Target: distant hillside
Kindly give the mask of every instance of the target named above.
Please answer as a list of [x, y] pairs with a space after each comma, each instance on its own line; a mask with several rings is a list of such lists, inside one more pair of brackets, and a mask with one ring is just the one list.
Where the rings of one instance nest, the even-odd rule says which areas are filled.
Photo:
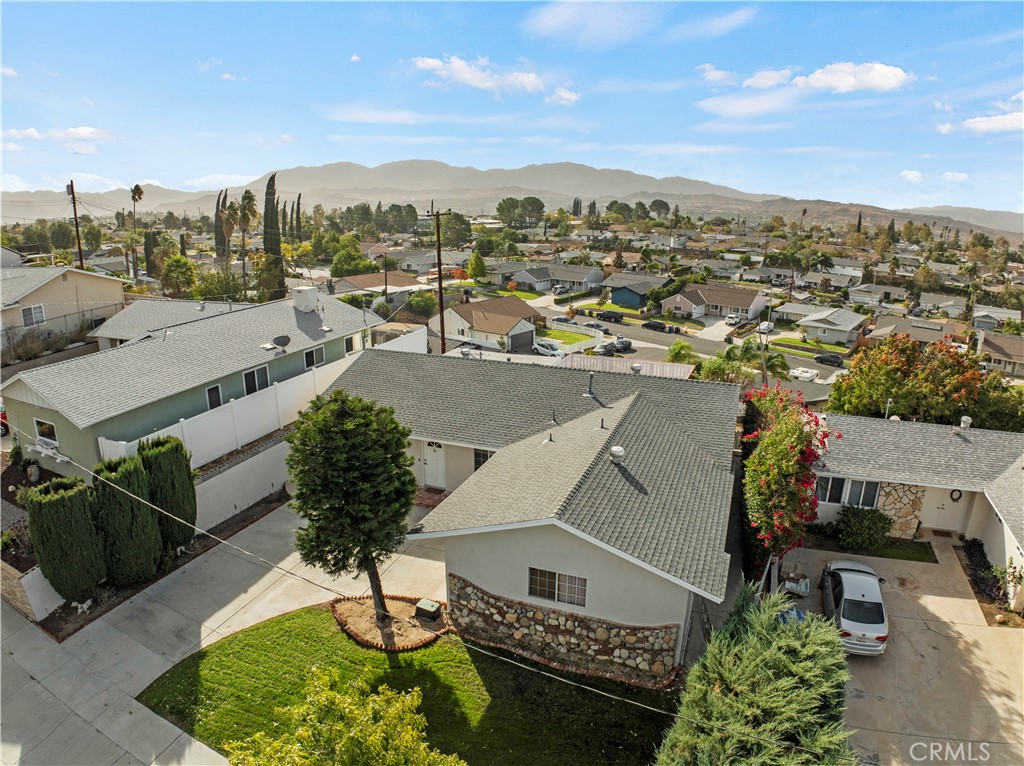
[[[796, 200], [774, 195], [754, 194], [683, 177], [658, 178], [617, 169], [601, 169], [571, 162], [531, 165], [523, 168], [482, 170], [425, 160], [410, 160], [369, 167], [343, 161], [316, 167], [301, 166], [277, 171], [277, 189], [282, 200], [293, 201], [301, 191], [306, 211], [318, 202], [329, 209], [361, 203], [411, 204], [424, 211], [432, 205], [458, 210], [468, 215], [493, 214], [497, 203], [505, 197], [538, 196], [549, 210], [570, 206], [574, 197], [580, 197], [585, 205], [594, 198], [602, 209], [613, 199], [632, 202], [660, 198], [691, 216], [742, 218], [754, 223], [778, 215], [797, 220], [805, 207], [808, 211], [804, 222], [838, 226], [855, 221], [859, 213], [867, 226], [885, 225], [894, 217], [899, 225], [909, 218], [966, 230], [974, 229], [1019, 240], [1024, 230], [1021, 216], [1014, 213], [950, 207], [895, 211], [869, 206], [818, 200]], [[138, 206], [139, 213], [212, 214], [218, 190], [188, 192], [143, 185], [144, 195]], [[63, 192], [2, 192], [5, 222], [66, 216], [68, 199]], [[115, 209], [132, 209], [127, 189], [94, 194], [81, 194], [80, 211], [98, 217], [112, 216]], [[228, 188], [231, 197], [239, 197], [246, 187], [256, 192], [261, 206], [268, 173], [243, 186]]]

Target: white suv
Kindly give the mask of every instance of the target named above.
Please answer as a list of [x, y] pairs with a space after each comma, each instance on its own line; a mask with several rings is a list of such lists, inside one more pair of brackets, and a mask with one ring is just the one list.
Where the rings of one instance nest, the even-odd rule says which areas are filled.
[[742, 323], [743, 319], [740, 315], [734, 314], [729, 314], [725, 321], [727, 325], [738, 325]]
[[545, 340], [539, 340], [534, 342], [532, 349], [535, 354], [554, 357], [564, 357], [566, 353], [553, 342]]

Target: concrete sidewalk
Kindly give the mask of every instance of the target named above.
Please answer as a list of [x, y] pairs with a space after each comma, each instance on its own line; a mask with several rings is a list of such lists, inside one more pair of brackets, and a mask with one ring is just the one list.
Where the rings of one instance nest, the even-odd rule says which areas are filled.
[[[179, 660], [225, 636], [279, 614], [332, 599], [335, 594], [362, 595], [368, 588], [365, 577], [334, 579], [302, 564], [293, 547], [294, 533], [302, 521], [285, 505], [233, 537], [230, 542], [287, 570], [282, 573], [222, 544], [181, 568], [97, 620], [59, 645], [4, 602], [0, 613], [2, 677], [2, 763], [83, 766], [94, 764], [187, 764], [191, 766], [226, 764], [228, 760], [136, 702], [134, 697]], [[409, 544], [382, 569], [384, 591], [445, 599], [444, 543], [434, 540]], [[423, 515], [422, 509], [415, 509], [410, 522]]]

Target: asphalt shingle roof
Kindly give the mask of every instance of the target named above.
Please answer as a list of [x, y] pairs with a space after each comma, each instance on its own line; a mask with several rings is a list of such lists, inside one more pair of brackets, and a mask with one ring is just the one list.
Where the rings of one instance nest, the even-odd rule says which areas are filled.
[[135, 300], [121, 311], [108, 319], [98, 328], [90, 333], [90, 337], [123, 340], [130, 340], [151, 331], [159, 330], [171, 325], [178, 324], [245, 307], [247, 304], [233, 304], [219, 302], [183, 300]]
[[865, 323], [868, 319], [864, 315], [840, 308], [826, 309], [818, 313], [810, 315], [797, 321], [797, 325], [821, 327], [848, 331], [852, 331]]
[[[4, 384], [5, 389], [22, 381], [81, 429], [231, 374], [266, 364], [276, 352], [260, 348], [278, 335], [289, 335], [288, 353], [299, 352], [384, 322], [375, 314], [358, 310], [337, 300], [322, 300], [323, 314], [295, 310], [291, 299], [239, 307], [230, 312], [174, 325], [150, 337], [143, 337], [115, 348], [20, 373]], [[332, 329], [324, 333], [322, 326]]]

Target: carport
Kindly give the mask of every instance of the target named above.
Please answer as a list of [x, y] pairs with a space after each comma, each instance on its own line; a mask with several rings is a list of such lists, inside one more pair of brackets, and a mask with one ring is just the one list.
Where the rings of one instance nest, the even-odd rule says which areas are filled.
[[932, 544], [939, 563], [932, 564], [859, 556], [802, 548], [786, 555], [784, 568], [798, 567], [813, 581], [810, 595], [797, 601], [811, 612], [822, 612], [821, 592], [816, 588], [825, 562], [838, 558], [854, 559], [871, 565], [886, 582], [881, 586], [891, 628], [886, 654], [877, 657], [848, 656], [847, 724], [854, 732], [850, 743], [863, 762], [883, 764], [958, 763], [1024, 764], [1024, 630], [988, 626], [952, 547], [954, 538], [925, 534]]

